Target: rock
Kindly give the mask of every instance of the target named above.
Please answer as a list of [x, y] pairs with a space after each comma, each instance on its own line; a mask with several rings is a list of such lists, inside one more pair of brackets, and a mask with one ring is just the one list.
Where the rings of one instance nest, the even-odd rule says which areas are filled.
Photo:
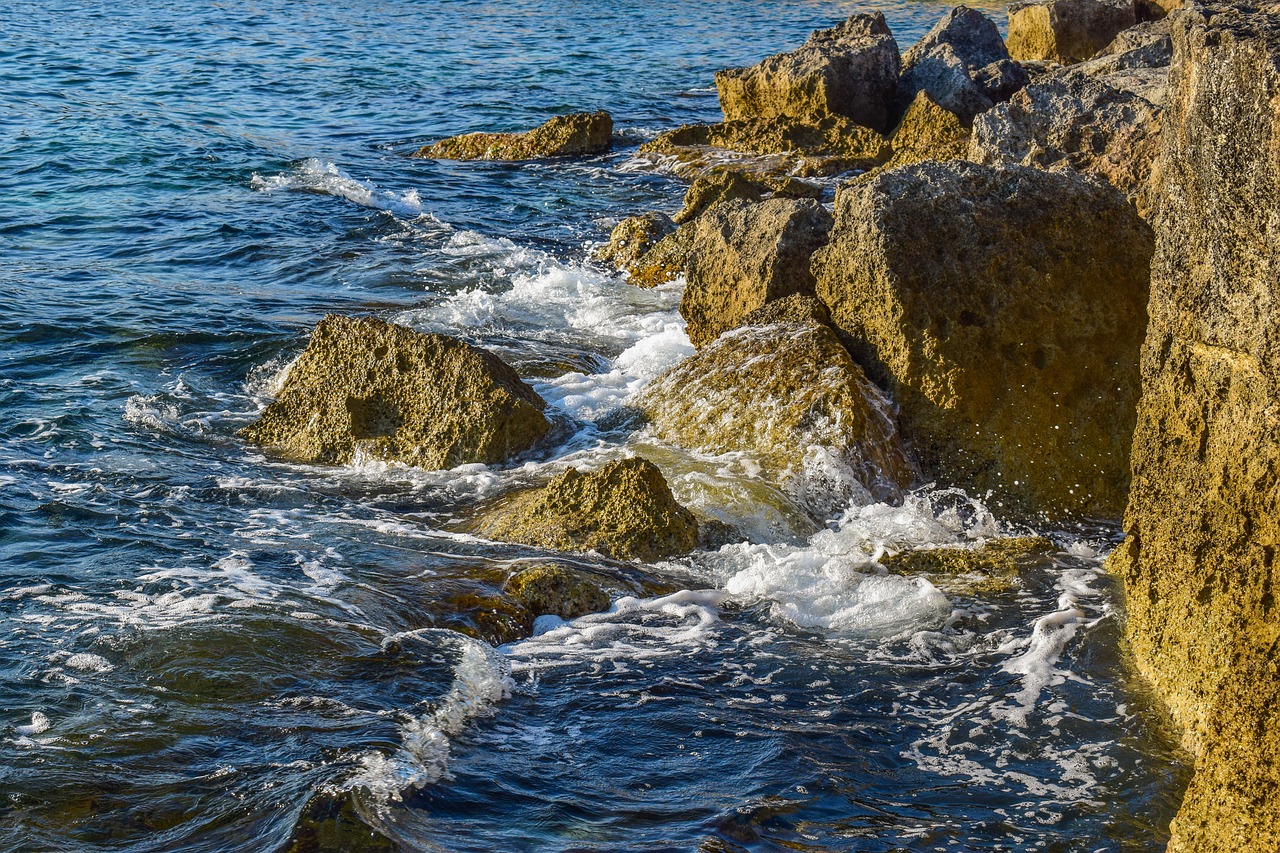
[[738, 325], [743, 317], [771, 301], [795, 293], [813, 293], [813, 278], [807, 263], [814, 250], [824, 243], [832, 223], [831, 215], [815, 200], [774, 199], [757, 203], [735, 200], [717, 208], [698, 221], [686, 269], [687, 284], [680, 307], [691, 343], [700, 348], [726, 330]]
[[739, 199], [755, 202], [771, 197], [794, 198], [821, 198], [822, 188], [793, 178], [783, 177], [755, 176], [733, 168], [720, 168], [694, 180], [685, 194], [682, 209], [673, 217], [675, 222], [682, 223], [692, 221], [713, 207], [728, 201]]
[[1127, 609], [1126, 632], [1135, 662], [1184, 731], [1183, 744], [1196, 756], [1195, 770], [1172, 828], [1171, 853], [1210, 853], [1280, 849], [1280, 612], [1276, 605], [1280, 524], [1280, 247], [1276, 216], [1280, 186], [1280, 15], [1227, 3], [1189, 6], [1172, 16], [1174, 53], [1161, 152], [1157, 165], [1156, 252], [1152, 265], [1151, 320], [1142, 355], [1142, 396], [1133, 447], [1133, 486], [1125, 519], [1126, 539], [1107, 564], [1125, 583]]
[[814, 32], [807, 42], [795, 51], [774, 55], [749, 68], [729, 68], [715, 74], [721, 107], [727, 121], [781, 116], [791, 118], [807, 117], [817, 119], [833, 115], [844, 116], [865, 127], [884, 131], [898, 82], [900, 59], [897, 45], [881, 13], [855, 15], [831, 29]]
[[1118, 33], [1138, 23], [1133, 0], [1050, 0], [1043, 3], [1014, 4], [1010, 6], [1007, 44], [1010, 55], [1017, 60], [1051, 60], [1065, 65], [1088, 60], [1109, 44]]
[[612, 231], [609, 242], [594, 252], [595, 259], [621, 270], [629, 270], [662, 239], [675, 231], [676, 225], [669, 216], [661, 213], [649, 213], [622, 220]]
[[[657, 437], [682, 447], [713, 454], [748, 451], [758, 459], [764, 472], [803, 506], [821, 516], [847, 505], [856, 483], [876, 499], [893, 499], [916, 479], [915, 469], [899, 438], [888, 403], [851, 358], [831, 328], [808, 322], [739, 328], [727, 333], [652, 382], [631, 403], [648, 419]], [[834, 482], [814, 482], [836, 468], [841, 474]]]
[[1128, 452], [1137, 396], [1137, 353], [1145, 325], [1148, 266], [1152, 248], [1151, 231], [1115, 189], [1083, 177], [1010, 166], [985, 166], [958, 161], [918, 163], [846, 185], [838, 192], [831, 242], [812, 257], [817, 296], [830, 307], [834, 324], [849, 335], [854, 356], [899, 405], [899, 423], [926, 475], [983, 496], [1012, 514], [1116, 517], [1123, 507], [1128, 487]]
[[635, 458], [612, 461], [588, 474], [571, 468], [545, 486], [512, 496], [483, 511], [473, 526], [476, 532], [490, 538], [567, 551], [596, 551], [609, 558], [651, 562], [687, 552], [698, 544], [698, 526], [693, 514], [677, 503], [659, 469], [647, 460]]
[[934, 102], [959, 117], [968, 126], [974, 116], [988, 109], [995, 103], [1006, 99], [1029, 81], [1027, 74], [1011, 59], [995, 23], [979, 12], [963, 5], [953, 9], [918, 43], [906, 53], [903, 59], [898, 101], [904, 108], [913, 102], [919, 92], [927, 92]]
[[693, 223], [685, 223], [653, 245], [654, 246], [625, 268], [628, 275], [628, 282], [639, 287], [653, 287], [674, 280], [684, 273], [689, 255], [692, 249], [694, 235], [696, 227]]
[[1144, 215], [1148, 212], [1147, 185], [1160, 144], [1161, 108], [1136, 94], [1113, 87], [1104, 82], [1073, 70], [1040, 80], [975, 120], [967, 157], [982, 164], [1009, 163], [1048, 169], [1065, 168], [1101, 175], [1133, 201]]
[[459, 160], [526, 160], [550, 157], [595, 155], [607, 152], [611, 147], [613, 123], [609, 113], [601, 111], [593, 113], [574, 113], [554, 117], [534, 130], [518, 133], [472, 133], [448, 138], [420, 149], [414, 156], [421, 158]]
[[610, 605], [610, 597], [597, 578], [590, 573], [555, 564], [539, 564], [519, 570], [507, 583], [506, 592], [534, 615], [551, 614], [567, 620], [591, 613], [607, 610]]
[[958, 116], [937, 104], [926, 91], [922, 90], [916, 94], [914, 100], [891, 137], [893, 156], [884, 168], [893, 168], [927, 160], [945, 160], [964, 157], [969, 149], [970, 131]]
[[811, 295], [801, 293], [797, 293], [768, 302], [742, 318], [740, 326], [763, 326], [784, 323], [792, 324], [796, 323], [830, 325], [831, 321], [829, 309], [820, 301]]
[[997, 575], [1014, 575], [1027, 560], [1042, 556], [1055, 549], [1053, 542], [1045, 537], [1031, 536], [988, 540], [975, 547], [957, 546], [943, 546], [911, 549], [882, 557], [879, 562], [891, 571], [899, 573], [922, 572], [939, 575], [958, 575], [978, 572]]
[[1172, 61], [1171, 21], [1165, 18], [1155, 21], [1145, 22], [1120, 32], [1090, 63], [1104, 62], [1111, 59], [1118, 69], [1168, 67]]
[[781, 176], [819, 176], [875, 167], [888, 159], [890, 149], [883, 135], [842, 117], [831, 116], [815, 120], [800, 120], [783, 117], [729, 121], [722, 123], [685, 125], [662, 134], [640, 147], [640, 153], [667, 160], [667, 168], [688, 178], [708, 173], [726, 164], [726, 151], [735, 156], [734, 167], [758, 174]]
[[354, 318], [330, 315], [318, 324], [305, 351], [289, 371], [281, 391], [256, 422], [240, 431], [242, 437], [302, 463], [349, 464], [356, 456], [403, 463], [427, 469], [449, 468], [468, 463], [499, 463], [534, 446], [549, 430], [544, 401], [495, 355], [448, 336], [420, 333], [370, 317]]

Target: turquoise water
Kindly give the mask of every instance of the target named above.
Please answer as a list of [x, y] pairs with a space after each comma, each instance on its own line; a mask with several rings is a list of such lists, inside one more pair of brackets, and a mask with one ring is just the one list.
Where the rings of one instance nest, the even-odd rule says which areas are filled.
[[[1007, 528], [971, 496], [925, 490], [900, 507], [855, 504], [818, 526], [733, 459], [703, 459], [592, 424], [689, 349], [677, 314], [678, 286], [640, 292], [586, 261], [587, 248], [631, 212], [678, 207], [683, 184], [636, 161], [635, 146], [665, 127], [719, 115], [710, 81], [716, 68], [753, 62], [866, 5], [824, 2], [414, 2], [149, 4], [7, 3], [1, 16], [0, 300], [0, 850], [26, 851], [525, 850], [535, 851], [1160, 850], [1182, 773], [1170, 745], [1153, 731], [1116, 658], [1118, 597], [1099, 565], [1113, 531], [1052, 531], [1062, 547], [1007, 591], [937, 590], [873, 572], [877, 547], [964, 541]], [[330, 469], [280, 464], [233, 436], [258, 413], [315, 322], [327, 312], [369, 313], [488, 346], [513, 363], [579, 427], [566, 443], [516, 467], [429, 473], [375, 463]], [[646, 570], [682, 592], [617, 602], [613, 610], [498, 649], [458, 632], [484, 633], [484, 600], [513, 567], [546, 554], [456, 535], [449, 520], [484, 497], [626, 451], [658, 459], [682, 500], [737, 525], [745, 541]], [[459, 131], [524, 129], [562, 111], [604, 108], [616, 117], [618, 150], [587, 162], [443, 164], [406, 158], [418, 145]], [[880, 3], [904, 48], [931, 25], [945, 5]], [[582, 557], [583, 563], [624, 578], [629, 568]]]

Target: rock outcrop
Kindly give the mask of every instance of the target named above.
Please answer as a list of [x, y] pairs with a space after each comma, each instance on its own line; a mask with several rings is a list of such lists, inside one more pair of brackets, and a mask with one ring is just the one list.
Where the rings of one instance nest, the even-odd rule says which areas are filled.
[[970, 131], [959, 116], [936, 103], [927, 92], [923, 90], [917, 93], [891, 138], [892, 156], [884, 168], [894, 168], [927, 160], [946, 160], [964, 157], [968, 153], [970, 142]]
[[570, 156], [588, 156], [607, 152], [611, 146], [613, 123], [609, 113], [601, 111], [593, 113], [574, 113], [555, 117], [533, 130], [517, 133], [472, 133], [448, 138], [422, 148], [413, 155], [418, 158], [461, 160], [498, 160], [511, 161]]
[[[847, 504], [852, 495], [847, 490], [858, 483], [877, 499], [892, 499], [917, 478], [914, 467], [899, 437], [888, 403], [851, 358], [832, 330], [813, 321], [734, 329], [649, 384], [631, 403], [646, 417], [657, 437], [677, 445], [712, 454], [747, 451], [758, 459], [764, 472], [809, 511], [822, 515]], [[836, 467], [841, 470], [835, 479], [817, 482]]]
[[686, 270], [687, 284], [680, 306], [691, 342], [699, 348], [740, 323], [742, 318], [773, 300], [796, 293], [813, 294], [813, 278], [809, 268], [809, 258], [826, 240], [833, 220], [829, 212], [814, 200], [773, 199], [762, 202], [731, 201], [714, 209], [698, 221]]
[[549, 430], [544, 401], [495, 355], [448, 336], [420, 333], [370, 317], [354, 318], [330, 315], [318, 324], [305, 351], [289, 371], [281, 391], [256, 422], [242, 430], [240, 435], [297, 461], [326, 464], [347, 464], [359, 455], [369, 459], [400, 462], [428, 469], [450, 468], [467, 463], [499, 463], [534, 446]]
[[885, 130], [899, 78], [900, 58], [898, 47], [881, 13], [855, 15], [831, 29], [814, 32], [807, 42], [795, 51], [774, 55], [751, 67], [726, 69], [715, 74], [721, 107], [727, 121], [778, 116], [793, 118], [806, 117], [818, 119], [833, 115], [844, 116], [867, 128]]
[[641, 259], [647, 254], [663, 239], [676, 230], [676, 224], [671, 217], [661, 213], [653, 212], [623, 219], [612, 231], [608, 243], [595, 251], [594, 256], [596, 260], [633, 274], [640, 268]]
[[1280, 849], [1280, 611], [1276, 604], [1280, 542], [1280, 231], [1276, 215], [1280, 190], [1280, 17], [1275, 10], [1223, 4], [1190, 7], [1172, 15], [1175, 58], [1159, 163], [1150, 325], [1142, 357], [1143, 394], [1133, 447], [1133, 486], [1125, 522], [1127, 537], [1108, 565], [1124, 579], [1128, 617], [1126, 628], [1136, 663], [1185, 729], [1184, 743], [1196, 754], [1195, 772], [1172, 828], [1172, 853], [1210, 853]]
[[720, 168], [693, 181], [685, 194], [682, 209], [673, 217], [674, 221], [681, 224], [694, 220], [715, 206], [734, 200], [756, 202], [771, 198], [820, 198], [823, 192], [819, 186], [793, 178], [752, 175], [733, 168]]
[[571, 468], [545, 486], [511, 496], [482, 512], [474, 524], [474, 531], [489, 538], [567, 551], [595, 551], [609, 558], [650, 562], [691, 551], [698, 543], [698, 523], [691, 512], [676, 502], [659, 468], [642, 458], [615, 460], [588, 474]]
[[1133, 0], [1049, 0], [1042, 3], [1015, 4], [1010, 6], [1007, 45], [1010, 53], [1016, 60], [1049, 60], [1066, 65], [1089, 59], [1103, 49], [1122, 31], [1138, 23]]
[[939, 21], [932, 30], [904, 55], [898, 98], [900, 104], [910, 105], [919, 92], [926, 92], [935, 103], [959, 117], [967, 126], [976, 115], [1005, 100], [1029, 81], [1027, 73], [1011, 58], [995, 23], [978, 11], [958, 5]]
[[1138, 393], [1137, 358], [1144, 328], [1152, 234], [1120, 193], [1105, 184], [1073, 174], [951, 161], [919, 163], [846, 185], [838, 194], [831, 242], [813, 256], [817, 295], [830, 307], [835, 325], [850, 336], [853, 355], [899, 404], [899, 422], [927, 475], [984, 495], [1009, 512], [1119, 517], [1127, 495], [1129, 448]]

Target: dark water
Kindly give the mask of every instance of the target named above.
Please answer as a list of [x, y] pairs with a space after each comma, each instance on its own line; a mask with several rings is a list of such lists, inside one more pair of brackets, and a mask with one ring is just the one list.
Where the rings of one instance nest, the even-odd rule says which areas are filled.
[[[678, 287], [639, 292], [584, 260], [621, 215], [678, 206], [683, 185], [634, 163], [634, 145], [668, 125], [717, 117], [711, 74], [793, 45], [859, 7], [837, 2], [414, 2], [145, 4], [8, 3], [0, 13], [0, 249], [0, 849], [17, 851], [466, 850], [1160, 850], [1182, 772], [1168, 744], [1153, 732], [1116, 659], [1117, 594], [1096, 559], [1111, 546], [1106, 532], [1059, 534], [1063, 550], [1006, 590], [945, 589], [875, 573], [868, 562], [881, 546], [968, 541], [1002, 526], [967, 496], [924, 492], [901, 507], [856, 506], [815, 536], [796, 509], [733, 460], [693, 458], [644, 437], [600, 433], [590, 423], [688, 350], [677, 313]], [[490, 346], [514, 363], [581, 426], [565, 445], [516, 468], [426, 472], [372, 463], [331, 470], [275, 463], [233, 437], [267, 401], [273, 382], [326, 312], [371, 313]], [[626, 450], [659, 460], [682, 500], [737, 524], [752, 541], [650, 569], [686, 592], [618, 601], [614, 609], [498, 650], [465, 636], [490, 626], [485, 596], [537, 551], [450, 534], [448, 519], [487, 495]], [[457, 131], [522, 129], [568, 109], [610, 109], [622, 139], [618, 153], [579, 163], [457, 164], [407, 159], [416, 146]], [[946, 8], [924, 2], [880, 2], [904, 47]]]

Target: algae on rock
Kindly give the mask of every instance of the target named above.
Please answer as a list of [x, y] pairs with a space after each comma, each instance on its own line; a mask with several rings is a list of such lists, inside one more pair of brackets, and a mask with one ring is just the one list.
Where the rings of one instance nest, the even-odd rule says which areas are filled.
[[535, 129], [517, 133], [472, 133], [448, 138], [421, 148], [413, 156], [427, 159], [516, 161], [550, 157], [595, 155], [607, 152], [611, 146], [613, 122], [608, 112], [599, 111], [594, 113], [574, 113], [554, 117]]
[[281, 391], [256, 422], [240, 431], [240, 436], [301, 462], [345, 465], [360, 455], [370, 459], [401, 462], [427, 469], [451, 468], [466, 463], [499, 463], [534, 446], [550, 429], [543, 400], [495, 355], [448, 336], [420, 333], [370, 317], [354, 318], [330, 315], [318, 324], [305, 351], [290, 369]]

